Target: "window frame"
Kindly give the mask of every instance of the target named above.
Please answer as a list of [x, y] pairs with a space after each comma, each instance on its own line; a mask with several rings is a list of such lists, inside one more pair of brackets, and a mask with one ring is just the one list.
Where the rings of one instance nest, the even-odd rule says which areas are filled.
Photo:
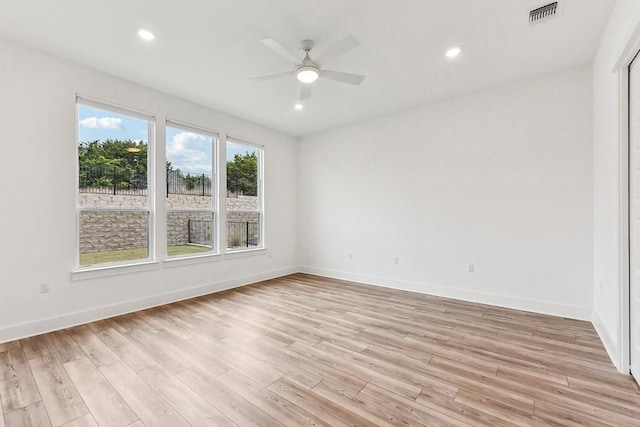
[[[224, 246], [224, 253], [228, 255], [245, 253], [255, 251], [262, 251], [266, 249], [266, 245], [264, 195], [264, 167], [265, 145], [256, 143], [232, 136], [226, 134], [225, 141], [225, 150], [224, 155], [225, 163], [225, 180], [224, 184], [225, 200], [225, 214], [224, 235], [225, 239]], [[258, 153], [257, 172], [257, 210], [230, 210], [227, 203], [228, 195], [226, 170], [228, 143], [230, 143], [247, 146], [256, 149]], [[260, 245], [253, 247], [228, 248], [228, 244], [227, 225], [229, 212], [258, 212], [259, 241]]]
[[[139, 265], [147, 265], [155, 262], [156, 258], [156, 185], [155, 162], [156, 122], [156, 116], [142, 111], [95, 99], [77, 94], [75, 102], [75, 203], [76, 228], [75, 233], [75, 266], [74, 273], [103, 270], [118, 267], [123, 267]], [[80, 199], [80, 166], [78, 149], [79, 145], [79, 114], [81, 106], [92, 108], [123, 115], [142, 120], [147, 121], [147, 199], [146, 206], [114, 207], [93, 207], [81, 206]], [[104, 211], [119, 212], [147, 212], [147, 257], [134, 260], [127, 260], [95, 264], [80, 265], [80, 216], [82, 212], [106, 212]]]
[[[220, 190], [218, 168], [218, 162], [220, 139], [220, 133], [214, 130], [173, 119], [167, 118], [164, 123], [165, 137], [165, 162], [168, 161], [166, 151], [168, 140], [166, 131], [170, 128], [203, 135], [212, 138], [211, 152], [212, 156], [211, 189], [212, 193], [209, 207], [209, 211], [195, 208], [175, 209], [170, 209], [165, 204], [165, 222], [167, 226], [165, 230], [167, 237], [166, 245], [168, 250], [168, 216], [170, 212], [209, 212], [212, 216], [212, 246], [210, 251], [200, 253], [172, 255], [171, 257], [167, 252], [166, 261], [173, 261], [177, 260], [209, 257], [221, 254], [220, 223]], [[164, 194], [167, 199], [169, 194]]]

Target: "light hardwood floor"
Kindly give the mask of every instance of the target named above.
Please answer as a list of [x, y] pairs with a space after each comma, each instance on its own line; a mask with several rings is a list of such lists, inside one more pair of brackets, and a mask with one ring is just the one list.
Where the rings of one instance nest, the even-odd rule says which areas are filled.
[[640, 392], [631, 377], [616, 372], [590, 323], [296, 274], [262, 283], [10, 343], [0, 344], [0, 426], [184, 426], [189, 425], [242, 426], [370, 426], [374, 425], [449, 426], [507, 425], [640, 426]]

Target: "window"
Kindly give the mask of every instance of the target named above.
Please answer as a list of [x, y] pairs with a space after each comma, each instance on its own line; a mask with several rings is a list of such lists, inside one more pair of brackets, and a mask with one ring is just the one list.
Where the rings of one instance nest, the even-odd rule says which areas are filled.
[[152, 221], [153, 180], [148, 173], [153, 170], [151, 153], [153, 145], [154, 123], [152, 117], [78, 98], [77, 107], [77, 137], [78, 169], [77, 204], [78, 266], [84, 267], [102, 264], [131, 262], [153, 258], [151, 225]]
[[[233, 252], [264, 247], [263, 168], [263, 147], [227, 137], [225, 148], [218, 146], [218, 133], [195, 126], [168, 120], [164, 123], [166, 158], [155, 158], [155, 120], [153, 116], [85, 98], [77, 97], [77, 154], [78, 158], [76, 207], [77, 215], [77, 264], [79, 268], [127, 265], [154, 260], [157, 253], [156, 201], [162, 201], [159, 214], [166, 218], [166, 253], [169, 258], [195, 257], [225, 251]], [[226, 148], [226, 223], [220, 221], [217, 209], [221, 202], [223, 183], [217, 180], [217, 165], [221, 163]], [[226, 243], [220, 237], [226, 229]], [[156, 161], [166, 163], [164, 167]]]
[[263, 247], [262, 225], [264, 221], [262, 209], [262, 147], [232, 139], [227, 139], [226, 150], [227, 194], [227, 250], [239, 250]]
[[216, 247], [216, 221], [214, 209], [216, 197], [214, 148], [217, 137], [214, 133], [167, 121], [166, 134], [166, 169], [167, 231], [167, 255], [172, 256], [185, 256], [215, 252]]

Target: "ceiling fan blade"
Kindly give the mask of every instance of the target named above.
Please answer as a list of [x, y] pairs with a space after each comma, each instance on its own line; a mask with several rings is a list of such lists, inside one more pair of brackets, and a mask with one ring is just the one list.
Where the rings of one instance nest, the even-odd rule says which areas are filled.
[[310, 98], [311, 96], [311, 85], [309, 84], [301, 84], [300, 95], [299, 101], [300, 100], [306, 100]]
[[294, 75], [294, 72], [290, 71], [291, 72], [286, 72], [269, 75], [254, 77], [250, 79], [252, 80], [259, 81], [263, 81], [280, 78], [282, 77], [286, 77]]
[[262, 43], [284, 58], [295, 64], [300, 64], [302, 61], [280, 43], [276, 40], [272, 38], [259, 39]]
[[335, 71], [327, 70], [321, 70], [320, 75], [321, 77], [330, 79], [353, 85], [360, 85], [366, 76], [354, 74]]
[[320, 64], [324, 64], [348, 52], [361, 44], [359, 42], [352, 34], [348, 34], [345, 38], [342, 39], [330, 48], [321, 54], [320, 56], [316, 57], [316, 61]]

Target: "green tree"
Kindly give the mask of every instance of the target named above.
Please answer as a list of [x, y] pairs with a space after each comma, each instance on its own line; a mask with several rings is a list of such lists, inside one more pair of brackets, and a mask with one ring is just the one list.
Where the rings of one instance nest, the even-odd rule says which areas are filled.
[[107, 139], [82, 142], [79, 143], [78, 151], [80, 170], [80, 186], [105, 187], [114, 186], [114, 180], [117, 188], [146, 188], [147, 156], [147, 144], [142, 141]]
[[235, 154], [233, 160], [227, 162], [227, 191], [250, 196], [257, 196], [258, 180], [258, 160], [256, 152], [247, 152], [243, 155]]

